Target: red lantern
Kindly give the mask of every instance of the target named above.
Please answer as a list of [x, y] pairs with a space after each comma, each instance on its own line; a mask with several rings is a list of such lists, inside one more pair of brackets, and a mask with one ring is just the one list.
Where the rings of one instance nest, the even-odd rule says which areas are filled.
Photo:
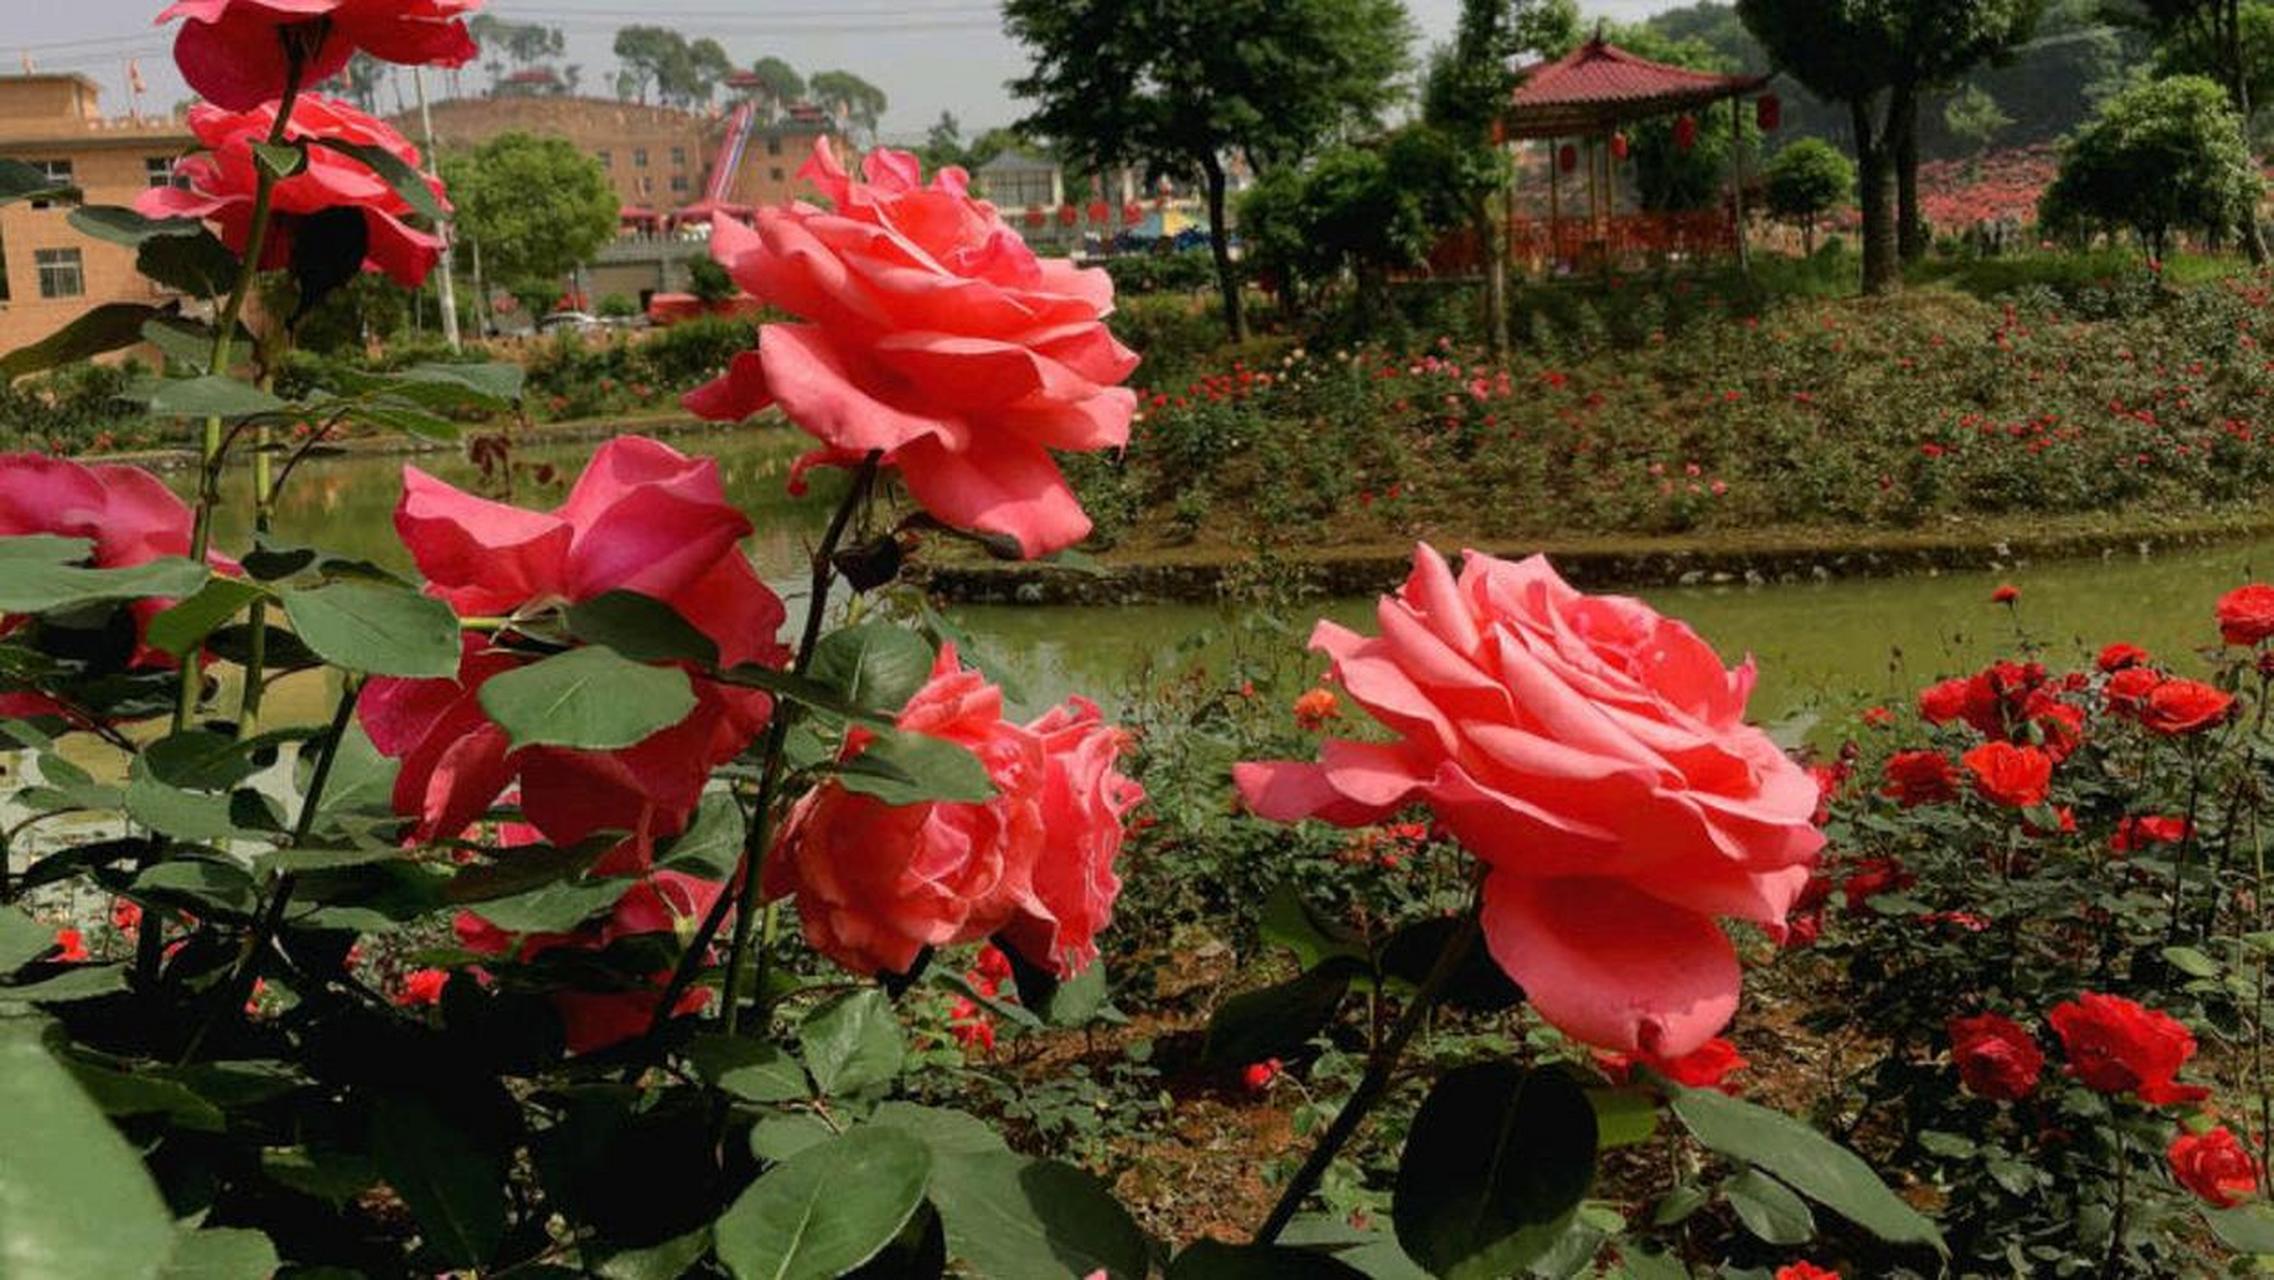
[[1111, 216], [1110, 206], [1104, 200], [1093, 200], [1085, 211], [1089, 222], [1093, 224], [1105, 224]]
[[1756, 123], [1762, 132], [1775, 132], [1781, 127], [1781, 100], [1776, 94], [1767, 94], [1756, 100]]
[[1130, 201], [1123, 205], [1121, 213], [1122, 221], [1125, 226], [1132, 226], [1141, 223], [1145, 217], [1143, 206], [1138, 201]]
[[1057, 213], [1057, 220], [1062, 227], [1069, 227], [1075, 225], [1079, 217], [1079, 211], [1071, 203], [1059, 206]]
[[1630, 145], [1627, 136], [1622, 132], [1611, 134], [1609, 142], [1610, 153], [1615, 160], [1623, 161], [1628, 158], [1630, 151]]
[[1693, 149], [1696, 143], [1698, 134], [1698, 125], [1694, 116], [1685, 114], [1677, 119], [1673, 127], [1673, 139], [1677, 148], [1685, 152]]
[[1567, 174], [1575, 172], [1579, 163], [1579, 155], [1577, 147], [1573, 144], [1565, 143], [1559, 150], [1557, 159], [1559, 168], [1562, 172]]
[[1046, 224], [1046, 218], [1042, 209], [1038, 206], [1030, 206], [1024, 211], [1024, 224], [1030, 228], [1040, 228]]

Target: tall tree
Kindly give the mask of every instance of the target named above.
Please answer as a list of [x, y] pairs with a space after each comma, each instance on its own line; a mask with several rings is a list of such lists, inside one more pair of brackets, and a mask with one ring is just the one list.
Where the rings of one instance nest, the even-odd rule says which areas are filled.
[[686, 76], [685, 93], [689, 101], [711, 102], [719, 85], [737, 69], [723, 46], [715, 39], [704, 36], [689, 43], [685, 71]]
[[[2162, 47], [2163, 61], [2173, 70], [2196, 71], [2211, 77], [2224, 88], [2239, 120], [2247, 148], [2257, 100], [2253, 83], [2264, 76], [2256, 54], [2264, 54], [2265, 7], [2247, 0], [2123, 0], [2116, 13], [2151, 32]], [[2237, 229], [2253, 263], [2264, 263], [2269, 255], [2255, 206]]]
[[566, 139], [507, 132], [470, 151], [445, 155], [442, 173], [450, 191], [461, 240], [477, 243], [490, 274], [511, 286], [558, 290], [562, 277], [585, 262], [615, 235], [619, 206], [613, 187], [598, 163]]
[[928, 129], [925, 142], [919, 153], [926, 169], [932, 171], [951, 166], [968, 166], [968, 153], [962, 137], [960, 121], [952, 112], [943, 110], [938, 120]]
[[612, 47], [620, 66], [619, 87], [629, 85], [631, 92], [622, 95], [647, 103], [650, 86], [654, 87], [666, 98], [681, 81], [688, 56], [688, 44], [680, 33], [664, 27], [649, 25], [634, 25], [619, 29]]
[[786, 104], [804, 99], [808, 90], [805, 79], [787, 60], [770, 55], [759, 59], [751, 67], [752, 73], [760, 80], [763, 92], [774, 104]]
[[1919, 107], [1923, 95], [2028, 40], [2045, 0], [1737, 0], [1739, 16], [1775, 62], [1818, 96], [1845, 104], [1850, 113], [1864, 212], [1864, 286], [1870, 292], [1883, 292], [1898, 284], [1905, 236], [1919, 249], [1916, 184]]
[[1066, 161], [1089, 173], [1136, 165], [1158, 173], [1200, 177], [1207, 193], [1212, 246], [1227, 329], [1235, 340], [1245, 339], [1246, 325], [1228, 228], [1229, 158], [1236, 154], [1259, 172], [1300, 158], [1357, 126], [1372, 124], [1397, 97], [1399, 76], [1407, 68], [1411, 22], [1398, 0], [1005, 0], [1006, 30], [1027, 49], [1034, 66], [1010, 87], [1033, 106], [1021, 130], [1055, 140]]
[[816, 103], [833, 110], [842, 110], [846, 118], [872, 138], [882, 116], [889, 106], [889, 100], [885, 92], [856, 74], [842, 70], [827, 70], [814, 73], [807, 82], [807, 90]]

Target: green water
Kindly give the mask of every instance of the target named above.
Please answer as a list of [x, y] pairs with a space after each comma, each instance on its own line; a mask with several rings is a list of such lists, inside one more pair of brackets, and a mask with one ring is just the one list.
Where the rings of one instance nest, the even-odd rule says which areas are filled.
[[[2170, 555], [2024, 565], [1966, 573], [1757, 587], [1673, 588], [1641, 592], [1655, 607], [1689, 621], [1731, 661], [1751, 652], [1762, 668], [1755, 714], [1769, 721], [1812, 708], [1838, 712], [1870, 701], [1903, 701], [1925, 681], [2015, 651], [2017, 622], [2056, 660], [2071, 660], [2110, 640], [2129, 640], [2171, 660], [2217, 639], [2209, 614], [2217, 594], [2258, 574], [2274, 574], [2274, 542], [2257, 542]], [[1231, 616], [1206, 604], [1123, 607], [969, 607], [956, 612], [987, 658], [1013, 677], [1018, 702], [1032, 710], [1078, 690], [1109, 704], [1123, 702], [1135, 684], [1202, 662], [1222, 662]], [[825, 484], [800, 501], [784, 491], [789, 463], [805, 446], [790, 432], [743, 432], [674, 436], [676, 447], [717, 457], [730, 494], [759, 528], [748, 546], [754, 562], [797, 611], [806, 556], [830, 508]], [[297, 474], [277, 514], [279, 536], [408, 567], [390, 522], [404, 459], [362, 456], [315, 460]], [[536, 507], [558, 502], [592, 445], [565, 443], [520, 449], [516, 501]], [[456, 454], [429, 454], [407, 460], [454, 483], [474, 485], [477, 471]], [[1324, 601], [1313, 611], [1368, 627], [1370, 601]], [[222, 546], [242, 547], [246, 515], [239, 504], [221, 513]], [[1994, 585], [2009, 581], [2023, 589], [2018, 617], [1988, 599]], [[287, 681], [278, 696], [295, 710], [303, 697], [316, 714], [313, 681]], [[562, 476], [549, 488], [529, 477], [526, 467], [553, 464]], [[1308, 626], [1304, 616], [1287, 643], [1296, 647]]]

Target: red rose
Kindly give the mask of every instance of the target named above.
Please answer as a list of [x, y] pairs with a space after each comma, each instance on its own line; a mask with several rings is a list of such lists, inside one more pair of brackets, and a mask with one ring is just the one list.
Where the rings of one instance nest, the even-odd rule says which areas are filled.
[[2151, 660], [2149, 652], [2135, 645], [2120, 642], [2107, 645], [2097, 654], [2096, 665], [2101, 672], [2112, 673], [2129, 668], [2147, 665]]
[[2234, 703], [2233, 696], [2205, 683], [2189, 679], [2173, 678], [2161, 682], [2150, 691], [2138, 710], [2139, 723], [2149, 731], [2168, 736], [2183, 736], [2215, 727], [2225, 720]]
[[1023, 727], [1002, 719], [1002, 690], [961, 666], [951, 645], [939, 654], [931, 681], [908, 702], [896, 722], [901, 730], [947, 739], [972, 751], [986, 768], [997, 794], [985, 803], [923, 803], [896, 807], [830, 782], [799, 800], [763, 870], [763, 888], [769, 900], [793, 896], [809, 943], [848, 970], [862, 975], [908, 972], [923, 949], [974, 941], [999, 932], [1030, 961], [1069, 977], [1095, 960], [1095, 934], [1107, 921], [1120, 886], [1111, 865], [1121, 846], [1123, 817], [1143, 792], [1113, 769], [1124, 736], [1101, 723], [1093, 706], [1078, 701]]
[[1671, 1059], [1645, 1053], [1615, 1053], [1598, 1055], [1599, 1061], [1614, 1081], [1625, 1084], [1635, 1066], [1646, 1067], [1683, 1086], [1694, 1088], [1711, 1088], [1733, 1095], [1739, 1090], [1726, 1082], [1729, 1076], [1750, 1065], [1730, 1040], [1716, 1036], [1686, 1055]]
[[[726, 885], [676, 871], [654, 870], [637, 879], [606, 915], [565, 932], [517, 935], [480, 916], [477, 909], [459, 913], [454, 923], [459, 943], [469, 951], [484, 955], [507, 956], [525, 964], [555, 949], [600, 953], [627, 939], [657, 934], [684, 940], [716, 904]], [[644, 984], [630, 988], [564, 986], [551, 991], [549, 997], [564, 1024], [567, 1050], [576, 1054], [590, 1053], [644, 1034], [652, 1023], [669, 976], [668, 970], [646, 975]], [[674, 1007], [673, 1017], [694, 1013], [708, 1003], [712, 992], [698, 986], [688, 991]]]
[[2130, 716], [2137, 715], [2155, 689], [2166, 680], [2160, 672], [2146, 666], [2129, 666], [2114, 672], [2104, 686], [2104, 699], [2109, 710], [2115, 714]]
[[1916, 884], [1917, 876], [1907, 871], [1899, 859], [1884, 857], [1863, 860], [1840, 882], [1840, 891], [1849, 910], [1864, 909], [1870, 898], [1899, 891]]
[[1889, 758], [1884, 767], [1885, 782], [1881, 794], [1896, 799], [1905, 808], [1950, 801], [1957, 796], [1957, 777], [1951, 761], [1940, 752], [1929, 750], [1903, 751]]
[[2131, 852], [2147, 848], [2152, 844], [2178, 843], [2186, 838], [2189, 825], [2184, 817], [2147, 815], [2143, 816], [2127, 816], [2121, 818], [2110, 840], [2110, 848], [2117, 852]]
[[179, 18], [188, 19], [175, 41], [175, 58], [189, 87], [221, 107], [242, 111], [282, 97], [288, 85], [288, 42], [300, 51], [300, 86], [316, 85], [340, 72], [359, 49], [386, 63], [462, 67], [479, 52], [462, 17], [477, 7], [480, 0], [178, 0], [158, 17], [160, 23]]
[[53, 940], [60, 951], [55, 958], [58, 962], [75, 963], [86, 961], [89, 957], [82, 931], [76, 928], [62, 928], [55, 933]]
[[1422, 547], [1408, 582], [1377, 609], [1382, 635], [1371, 639], [1323, 622], [1311, 642], [1329, 655], [1344, 695], [1399, 735], [1393, 742], [1328, 739], [1320, 763], [1245, 763], [1234, 774], [1250, 811], [1277, 822], [1316, 817], [1344, 826], [1373, 825], [1418, 800], [1488, 868], [1483, 919], [1489, 948], [1543, 1018], [1577, 1040], [1606, 1049], [1680, 1057], [1704, 1045], [1733, 1015], [1740, 987], [1735, 953], [1717, 918], [1732, 915], [1780, 931], [1824, 841], [1810, 821], [1819, 797], [1810, 776], [1742, 717], [1755, 677], [1750, 663], [1729, 671], [1691, 629], [1630, 598], [1586, 596], [1567, 585], [1541, 556], [1517, 564], [1469, 551], [1457, 580], [1441, 556]]
[[1282, 1073], [1282, 1062], [1277, 1059], [1269, 1059], [1250, 1064], [1242, 1071], [1242, 1083], [1245, 1090], [1256, 1095], [1266, 1093]]
[[2035, 747], [2018, 747], [2005, 741], [1993, 741], [1976, 747], [1962, 756], [1962, 762], [1973, 775], [1977, 792], [1995, 803], [2018, 809], [2044, 804], [2048, 796], [2053, 764], [2051, 757]]
[[[394, 524], [435, 594], [464, 615], [509, 615], [531, 602], [582, 601], [622, 588], [668, 603], [718, 646], [720, 664], [780, 664], [787, 654], [773, 639], [785, 616], [782, 604], [757, 576], [738, 544], [752, 526], [727, 500], [714, 461], [690, 459], [653, 440], [622, 436], [602, 446], [557, 511], [542, 513], [476, 498], [408, 466]], [[605, 828], [651, 837], [673, 834], [693, 810], [712, 769], [739, 754], [765, 725], [771, 702], [758, 691], [694, 679], [697, 706], [685, 720], [623, 750], [591, 751], [549, 747], [514, 748], [478, 703], [481, 684], [527, 659], [469, 632], [457, 679], [373, 679], [358, 704], [362, 722], [380, 752], [403, 761], [393, 794], [398, 812], [418, 818], [417, 838], [448, 838], [472, 824], [518, 779], [523, 812], [554, 844], [569, 845]]]
[[2087, 992], [2075, 1000], [2054, 1007], [2047, 1016], [2069, 1059], [2071, 1074], [2095, 1091], [2112, 1094], [2134, 1093], [2144, 1102], [2157, 1105], [2196, 1102], [2208, 1096], [2208, 1088], [2176, 1084], [2175, 1076], [2196, 1051], [2196, 1040], [2188, 1028], [2169, 1016], [2121, 997]]
[[1991, 1012], [1970, 1017], [1952, 1019], [1948, 1024], [1953, 1061], [1967, 1090], [1981, 1097], [2004, 1101], [2016, 1101], [2030, 1095], [2035, 1089], [2045, 1061], [2042, 1052], [2027, 1030], [2011, 1019]]
[[2012, 584], [2001, 584], [1994, 589], [1991, 597], [1994, 603], [2005, 604], [2013, 604], [2017, 602], [2021, 593], [2019, 588]]
[[824, 446], [799, 461], [794, 475], [814, 465], [855, 465], [879, 451], [925, 510], [952, 526], [1008, 537], [1026, 557], [1045, 555], [1080, 542], [1092, 528], [1050, 451], [1096, 451], [1124, 446], [1136, 399], [1121, 384], [1138, 362], [1105, 328], [1114, 290], [1105, 272], [1035, 255], [989, 204], [969, 196], [961, 169], [945, 169], [925, 187], [914, 155], [879, 149], [866, 157], [863, 180], [847, 175], [824, 138], [801, 173], [831, 201], [829, 211], [804, 203], [759, 210], [755, 230], [730, 218], [716, 221], [711, 252], [750, 294], [805, 321], [764, 327], [757, 350], [737, 356], [725, 377], [687, 396], [686, 408], [707, 419], [740, 420], [773, 403]]
[[2215, 611], [2223, 640], [2230, 645], [2255, 646], [2274, 636], [2274, 585], [2250, 584], [2226, 593], [2216, 602]]
[[[438, 261], [444, 242], [439, 234], [410, 226], [411, 205], [363, 162], [327, 147], [309, 144], [302, 172], [272, 185], [273, 220], [264, 242], [261, 267], [277, 271], [290, 263], [297, 229], [304, 218], [335, 208], [361, 212], [369, 235], [363, 269], [381, 271], [408, 289], [420, 286]], [[176, 175], [183, 182], [144, 190], [134, 203], [137, 211], [151, 218], [187, 218], [213, 222], [221, 239], [240, 256], [249, 245], [258, 180], [254, 147], [269, 139], [278, 104], [268, 103], [237, 113], [202, 103], [190, 108], [188, 124], [206, 150], [177, 162]], [[297, 103], [287, 133], [294, 140], [326, 139], [379, 148], [417, 169], [420, 153], [390, 126], [338, 100], [311, 96]], [[427, 180], [437, 199], [442, 200], [442, 184]]]
[[405, 976], [400, 991], [396, 994], [394, 1002], [403, 1007], [431, 1006], [438, 1004], [449, 977], [446, 970], [427, 968], [414, 971]]
[[2060, 700], [2043, 688], [2029, 692], [2023, 703], [2022, 717], [2038, 730], [2042, 748], [2056, 764], [2066, 760], [2084, 742], [2085, 716], [2082, 709]]
[[1973, 682], [1964, 676], [1941, 681], [1920, 692], [1918, 703], [1921, 716], [1931, 723], [1942, 726], [1968, 717], [1973, 705]]
[[2259, 1164], [2228, 1127], [2219, 1126], [2199, 1134], [2182, 1130], [2168, 1147], [2167, 1156], [2175, 1180], [2213, 1207], [2226, 1209], [2254, 1196], [2258, 1188]]
[[1782, 1267], [1775, 1273], [1774, 1280], [1841, 1280], [1839, 1272], [1821, 1267], [1806, 1261], [1801, 1261]]

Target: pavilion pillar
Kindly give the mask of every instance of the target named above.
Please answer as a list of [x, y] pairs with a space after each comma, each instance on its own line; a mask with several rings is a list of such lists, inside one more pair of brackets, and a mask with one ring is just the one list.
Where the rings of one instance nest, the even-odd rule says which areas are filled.
[[1736, 255], [1741, 274], [1750, 275], [1750, 263], [1745, 218], [1744, 196], [1745, 170], [1742, 124], [1742, 107], [1745, 100], [1741, 95], [1732, 97], [1732, 186], [1731, 203]]
[[1545, 143], [1548, 149], [1549, 193], [1549, 211], [1550, 215], [1546, 274], [1552, 280], [1559, 264], [1561, 243], [1560, 228], [1560, 148], [1556, 140], [1550, 136]]

